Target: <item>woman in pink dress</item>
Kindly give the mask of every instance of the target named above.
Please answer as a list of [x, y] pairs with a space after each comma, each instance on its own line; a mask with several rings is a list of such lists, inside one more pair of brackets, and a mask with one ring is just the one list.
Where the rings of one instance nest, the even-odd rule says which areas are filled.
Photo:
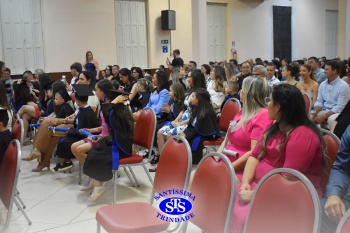
[[258, 139], [262, 136], [266, 129], [271, 126], [272, 122], [269, 118], [264, 98], [268, 96], [268, 85], [265, 79], [253, 76], [243, 79], [242, 89], [240, 92], [240, 97], [243, 107], [234, 118], [233, 124], [231, 127], [231, 132], [227, 139], [229, 139], [224, 152], [227, 151], [237, 152], [236, 156], [229, 155], [229, 153], [225, 154], [231, 161], [236, 173], [237, 178], [241, 181], [245, 164], [256, 144]]
[[231, 233], [243, 232], [244, 226], [249, 209], [250, 203], [254, 189], [261, 178], [267, 173], [276, 168], [289, 168], [297, 170], [302, 173], [310, 180], [321, 198], [321, 191], [320, 184], [323, 167], [327, 158], [326, 151], [326, 146], [320, 131], [309, 119], [306, 114], [303, 97], [300, 91], [294, 86], [286, 84], [282, 84], [274, 87], [272, 94], [268, 101], [268, 112], [269, 118], [276, 121], [264, 134], [257, 144], [247, 162], [243, 174], [242, 183], [238, 185], [231, 226]]

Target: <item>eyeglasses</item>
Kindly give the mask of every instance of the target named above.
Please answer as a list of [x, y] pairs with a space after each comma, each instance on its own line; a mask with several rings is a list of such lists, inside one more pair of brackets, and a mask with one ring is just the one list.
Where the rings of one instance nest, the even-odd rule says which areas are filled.
[[269, 97], [265, 97], [264, 101], [265, 99], [265, 104], [268, 105], [268, 104], [271, 100], [271, 98]]

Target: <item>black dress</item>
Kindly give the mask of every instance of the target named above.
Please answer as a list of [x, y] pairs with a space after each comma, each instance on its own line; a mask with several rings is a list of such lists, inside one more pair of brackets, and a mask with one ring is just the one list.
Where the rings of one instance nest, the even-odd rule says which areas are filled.
[[79, 134], [78, 131], [83, 128], [92, 128], [99, 127], [100, 125], [95, 112], [92, 110], [90, 106], [84, 108], [81, 108], [79, 111], [74, 121], [74, 127], [69, 129], [66, 136], [61, 139], [58, 144], [56, 154], [59, 158], [67, 159], [71, 159], [76, 157], [71, 153], [71, 145], [76, 142], [86, 138], [86, 136]]
[[130, 129], [125, 123], [127, 120], [125, 114], [118, 114], [115, 110], [116, 105], [112, 104], [105, 104], [101, 106], [105, 121], [110, 129], [110, 134], [112, 134], [112, 139], [107, 139], [102, 141], [89, 151], [83, 167], [83, 173], [96, 180], [101, 181], [108, 181], [113, 177], [112, 170], [117, 170], [119, 165], [119, 160], [127, 157], [131, 156], [132, 152], [133, 137], [129, 135]]
[[197, 120], [197, 116], [195, 119], [191, 118], [187, 128], [185, 129], [184, 133], [186, 136], [186, 140], [190, 143], [191, 147], [192, 155], [192, 164], [198, 164], [201, 159], [203, 155], [203, 140], [213, 140], [221, 137], [219, 128], [217, 123], [216, 116], [211, 114], [209, 110], [204, 118], [199, 120]]
[[134, 107], [132, 109], [133, 112], [136, 112], [143, 109], [147, 104], [148, 103], [150, 98], [151, 92], [145, 92], [147, 91], [140, 93], [140, 96], [139, 94], [138, 98], [135, 102]]
[[64, 103], [58, 107], [58, 114], [57, 112], [56, 118], [66, 118], [68, 116], [72, 115], [74, 112], [73, 108], [67, 103]]
[[6, 151], [8, 147], [8, 146], [13, 139], [13, 137], [10, 131], [8, 130], [5, 131], [0, 133], [0, 167], [2, 162], [2, 161]]

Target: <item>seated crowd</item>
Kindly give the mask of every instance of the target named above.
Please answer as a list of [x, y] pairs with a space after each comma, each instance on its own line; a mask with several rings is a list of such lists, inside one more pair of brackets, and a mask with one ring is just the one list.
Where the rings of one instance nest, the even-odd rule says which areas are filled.
[[[40, 124], [33, 140], [34, 149], [30, 155], [21, 159], [29, 162], [37, 158], [38, 164], [32, 171], [39, 172], [45, 168], [50, 169], [50, 161], [55, 145], [58, 144], [56, 152], [59, 161], [53, 169], [56, 173], [66, 171], [74, 166], [72, 159], [77, 159], [83, 166], [83, 171], [89, 178], [80, 190], [93, 189], [88, 201], [93, 203], [104, 191], [104, 182], [112, 178], [112, 171], [118, 168], [118, 160], [131, 156], [133, 149], [134, 124], [139, 119], [141, 111], [146, 107], [152, 108], [156, 115], [156, 131], [150, 159], [145, 152], [144, 159], [149, 159], [151, 165], [150, 172], [156, 171], [159, 158], [165, 143], [171, 136], [178, 135], [182, 136], [190, 143], [194, 167], [203, 157], [203, 140], [215, 140], [221, 136], [218, 124], [221, 112], [226, 102], [233, 97], [241, 102], [242, 107], [232, 120], [224, 141], [217, 151], [226, 155], [232, 163], [238, 184], [232, 219], [231, 232], [243, 232], [253, 192], [260, 179], [271, 170], [278, 168], [290, 168], [300, 171], [309, 179], [316, 189], [321, 200], [324, 215], [322, 222], [321, 232], [334, 232], [341, 218], [350, 206], [350, 119], [348, 115], [350, 108], [350, 74], [349, 61], [311, 57], [307, 59], [290, 62], [288, 59], [267, 61], [249, 59], [241, 64], [234, 60], [204, 64], [198, 70], [196, 61], [191, 61], [186, 65], [180, 55], [180, 50], [173, 51], [174, 59], [166, 62], [168, 70], [162, 65], [157, 69], [152, 77], [139, 67], [121, 68], [117, 65], [108, 65], [99, 77], [99, 65], [90, 51], [86, 52], [86, 64], [73, 63], [70, 68], [72, 76], [70, 84], [65, 81], [53, 81], [43, 70], [25, 71], [22, 79], [12, 80], [10, 76], [10, 70], [0, 63], [2, 81], [0, 85], [0, 165], [7, 146], [12, 139], [11, 128], [15, 113], [24, 121], [24, 146], [31, 143], [27, 136], [30, 124], [36, 122]], [[326, 145], [319, 127], [325, 128], [335, 133], [341, 140], [341, 147], [332, 166], [326, 193], [321, 192], [321, 175], [327, 168], [328, 158]], [[310, 99], [310, 111], [306, 111], [304, 94]], [[83, 134], [82, 129], [95, 135], [97, 141]]]

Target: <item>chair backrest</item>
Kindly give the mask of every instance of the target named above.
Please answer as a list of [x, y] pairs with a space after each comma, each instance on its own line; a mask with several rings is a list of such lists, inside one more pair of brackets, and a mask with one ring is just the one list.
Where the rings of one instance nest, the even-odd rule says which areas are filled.
[[241, 109], [241, 105], [238, 99], [234, 98], [230, 98], [230, 99], [226, 101], [225, 105], [223, 107], [220, 118], [219, 123], [219, 128], [220, 130], [225, 132], [227, 131], [231, 120], [233, 120], [233, 119], [240, 110]]
[[182, 137], [178, 136], [173, 136], [166, 142], [160, 156], [154, 180], [154, 190], [151, 199], [152, 202], [154, 193], [160, 193], [164, 191], [172, 189], [187, 190], [192, 164], [192, 156], [190, 146], [186, 139]]
[[311, 103], [312, 105], [311, 100], [311, 99], [309, 95], [307, 93], [303, 92], [302, 92], [305, 104], [305, 109], [307, 116], [310, 116], [311, 108]]
[[344, 216], [342, 218], [337, 227], [336, 232], [337, 233], [349, 233], [350, 231], [350, 209], [348, 209]]
[[323, 132], [323, 137], [326, 143], [329, 160], [327, 165], [327, 171], [322, 173], [321, 180], [321, 188], [323, 193], [327, 192], [326, 191], [326, 187], [328, 183], [330, 170], [332, 165], [336, 159], [336, 156], [338, 151], [340, 147], [340, 141], [338, 137], [333, 133], [328, 130], [322, 129], [321, 130], [322, 134]]
[[23, 144], [24, 130], [23, 120], [21, 119], [17, 119], [13, 125], [12, 128], [12, 133], [13, 137], [19, 141], [20, 145], [22, 145]]
[[145, 107], [141, 112], [138, 119], [135, 124], [134, 131], [134, 144], [150, 150], [152, 147], [155, 133], [156, 125], [156, 115], [153, 109], [151, 108]]
[[3, 204], [6, 208], [8, 210], [5, 225], [0, 231], [0, 232], [4, 232], [9, 225], [11, 216], [13, 203], [17, 188], [17, 182], [19, 170], [19, 163], [21, 155], [19, 140], [14, 139], [10, 143], [4, 155], [0, 169], [0, 182], [1, 186], [0, 191], [0, 198]]
[[[224, 232], [225, 233], [230, 231], [231, 218], [236, 188], [235, 173], [231, 164], [227, 157], [221, 154], [213, 152], [215, 153], [210, 153], [203, 157], [198, 165], [189, 191], [196, 197], [193, 203], [193, 207], [192, 211], [195, 217], [189, 220], [199, 227], [205, 232], [210, 233]], [[217, 162], [214, 157], [218, 157], [223, 161]]]
[[259, 182], [254, 191], [247, 219], [244, 230], [245, 233], [261, 232], [306, 233], [314, 233], [319, 232], [320, 227], [321, 211], [319, 199], [317, 192], [311, 182], [301, 173], [292, 169], [280, 168], [267, 173]]
[[74, 101], [75, 103], [76, 98], [75, 100], [75, 95], [76, 94], [72, 93], [71, 92], [70, 97], [73, 103]]

